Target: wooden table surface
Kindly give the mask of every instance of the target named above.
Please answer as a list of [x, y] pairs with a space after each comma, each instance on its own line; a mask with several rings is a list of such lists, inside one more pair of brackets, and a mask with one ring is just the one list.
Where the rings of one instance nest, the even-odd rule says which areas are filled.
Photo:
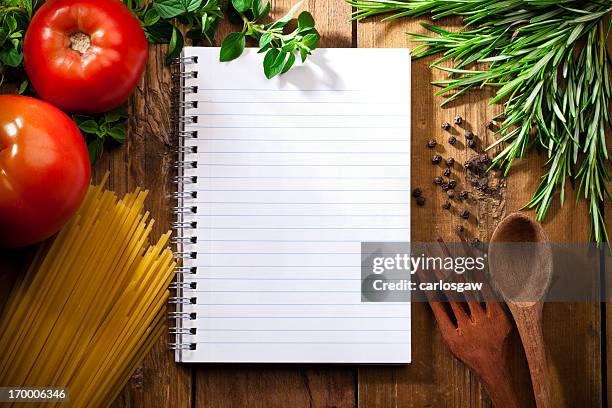
[[[491, 403], [482, 386], [461, 363], [452, 357], [444, 345], [427, 304], [412, 304], [413, 362], [408, 366], [283, 365], [178, 365], [166, 348], [166, 337], [160, 341], [132, 378], [113, 406], [120, 407], [329, 407], [490, 407]], [[175, 187], [171, 184], [173, 156], [172, 150], [176, 142], [170, 122], [172, 85], [170, 73], [164, 62], [165, 47], [151, 46], [147, 71], [130, 103], [129, 139], [125, 146], [109, 150], [95, 166], [94, 181], [99, 181], [105, 172], [110, 171], [109, 187], [122, 194], [139, 186], [151, 190], [147, 205], [156, 221], [155, 235], [170, 228], [172, 201], [166, 197]], [[605, 360], [606, 341], [610, 350], [612, 342], [605, 332], [607, 307], [607, 322], [612, 324], [610, 306], [588, 303], [544, 305], [544, 332], [553, 380], [554, 407], [607, 407], [605, 386], [612, 390], [605, 379], [612, 374], [610, 360]], [[430, 82], [442, 75], [429, 70], [429, 59], [414, 62], [412, 84], [412, 186], [422, 188], [427, 199], [425, 207], [413, 207], [412, 236], [413, 241], [430, 241], [440, 236], [449, 241], [457, 241], [452, 229], [461, 222], [456, 211], [447, 212], [441, 208], [443, 198], [430, 182], [442, 169], [430, 164], [432, 152], [424, 147], [428, 138], [447, 139], [439, 124], [460, 114], [466, 121], [465, 128], [474, 130], [480, 148], [493, 140], [492, 134], [483, 125], [500, 109], [487, 107], [488, 92], [470, 93], [446, 109], [438, 108], [442, 98], [434, 97]], [[314, 15], [321, 35], [320, 47], [410, 47], [405, 31], [424, 31], [414, 19], [381, 24], [378, 19], [362, 23], [349, 23], [351, 9], [341, 0], [307, 0], [303, 6]], [[527, 159], [517, 164], [508, 178], [501, 181], [500, 193], [493, 196], [481, 195], [468, 185], [459, 167], [455, 170], [456, 179], [476, 197], [470, 205], [473, 220], [466, 224], [469, 235], [488, 241], [495, 226], [506, 214], [519, 210], [536, 187], [544, 158], [534, 153]], [[587, 209], [570, 198], [561, 210], [556, 202], [544, 226], [551, 239], [557, 242], [587, 242], [589, 238]], [[534, 406], [525, 358], [516, 332], [513, 339], [513, 381], [520, 393], [523, 407]], [[459, 142], [454, 148], [445, 143], [438, 150], [445, 157], [453, 156], [460, 166], [470, 153]], [[290, 0], [277, 0], [272, 3], [273, 15], [284, 14], [291, 6]], [[224, 21], [216, 38], [233, 29]], [[371, 75], [386, 75], [383, 71]]]

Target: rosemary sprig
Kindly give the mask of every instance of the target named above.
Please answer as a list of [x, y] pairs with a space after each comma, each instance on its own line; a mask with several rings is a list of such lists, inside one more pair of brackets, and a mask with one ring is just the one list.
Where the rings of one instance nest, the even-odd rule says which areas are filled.
[[[462, 16], [464, 27], [457, 33], [426, 24], [422, 24], [435, 35], [408, 33], [418, 45], [413, 51], [414, 59], [436, 54], [442, 55], [431, 66], [449, 73], [448, 78], [433, 83], [441, 88], [436, 94], [448, 94], [446, 104], [469, 90], [487, 86], [496, 88], [496, 95], [489, 103], [504, 103], [503, 121], [498, 133], [499, 139], [490, 147], [503, 146], [492, 162], [508, 172], [515, 158], [523, 158], [532, 144], [546, 150], [549, 158], [546, 171], [539, 186], [527, 207], [536, 209], [537, 218], [543, 221], [555, 196], [559, 191], [562, 205], [567, 179], [578, 185], [578, 197], [587, 200], [590, 214], [592, 238], [598, 243], [608, 239], [601, 210], [604, 200], [611, 197], [607, 187], [610, 177], [606, 168], [608, 156], [604, 133], [612, 127], [612, 121], [608, 112], [612, 95], [610, 64], [611, 58], [606, 48], [611, 25], [606, 19], [612, 12], [611, 2], [567, 0], [346, 0], [356, 9], [352, 18], [360, 19], [379, 14], [389, 13], [385, 20], [409, 16], [430, 15], [434, 20], [453, 15]], [[487, 69], [477, 69], [476, 64], [485, 65]], [[441, 65], [451, 61], [452, 67]]]

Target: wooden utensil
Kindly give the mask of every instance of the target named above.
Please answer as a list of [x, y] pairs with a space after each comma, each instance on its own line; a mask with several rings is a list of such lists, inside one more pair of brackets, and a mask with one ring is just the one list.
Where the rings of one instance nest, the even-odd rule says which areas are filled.
[[542, 330], [542, 300], [550, 284], [553, 271], [552, 252], [546, 236], [541, 226], [526, 215], [519, 213], [513, 213], [503, 220], [494, 231], [489, 249], [489, 260], [490, 270], [494, 283], [506, 301], [516, 323], [528, 361], [537, 408], [551, 408], [550, 379], [546, 359]]
[[[457, 293], [445, 293], [448, 303], [435, 300], [431, 292], [425, 291], [444, 340], [452, 354], [460, 360], [478, 377], [485, 387], [496, 408], [519, 408], [519, 403], [512, 382], [512, 376], [509, 361], [509, 336], [512, 330], [512, 326], [509, 317], [500, 303], [488, 301], [493, 298], [485, 293], [487, 301], [484, 305], [467, 297], [468, 310], [464, 309], [461, 302], [456, 301]], [[446, 257], [451, 253], [441, 239], [438, 240]], [[421, 269], [417, 273], [421, 282], [430, 281]], [[474, 256], [462, 235], [460, 235], [468, 256]], [[444, 279], [440, 271], [434, 271], [437, 279]], [[485, 285], [483, 292], [490, 291]]]

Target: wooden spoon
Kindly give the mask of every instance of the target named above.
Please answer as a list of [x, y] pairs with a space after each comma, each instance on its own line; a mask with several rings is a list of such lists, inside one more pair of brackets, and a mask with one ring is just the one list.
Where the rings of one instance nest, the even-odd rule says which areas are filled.
[[537, 408], [551, 408], [550, 378], [547, 366], [542, 330], [542, 300], [547, 291], [551, 281], [553, 270], [552, 252], [546, 236], [541, 226], [526, 215], [519, 213], [513, 213], [503, 220], [494, 231], [489, 249], [489, 264], [493, 281], [506, 301], [516, 323], [527, 357]]

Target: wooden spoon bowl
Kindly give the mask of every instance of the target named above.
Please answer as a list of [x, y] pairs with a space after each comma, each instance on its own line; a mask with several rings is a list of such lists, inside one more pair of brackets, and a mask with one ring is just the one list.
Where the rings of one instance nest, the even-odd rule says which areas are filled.
[[542, 331], [542, 317], [543, 299], [551, 282], [553, 270], [553, 261], [552, 252], [545, 233], [540, 225], [524, 214], [514, 213], [505, 218], [497, 227], [493, 234], [489, 248], [489, 262], [492, 279], [499, 292], [505, 299], [516, 323], [528, 361], [537, 408], [551, 408], [550, 380], [546, 359]]

